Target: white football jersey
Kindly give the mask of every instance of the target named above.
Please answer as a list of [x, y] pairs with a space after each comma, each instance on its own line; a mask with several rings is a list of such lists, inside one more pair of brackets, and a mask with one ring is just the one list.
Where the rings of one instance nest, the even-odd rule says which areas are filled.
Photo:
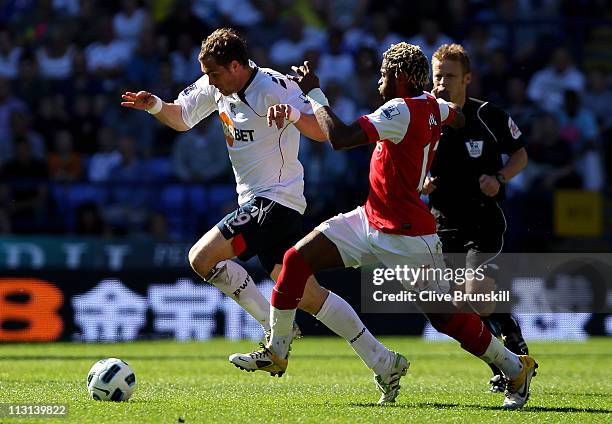
[[214, 111], [218, 111], [224, 131], [225, 138], [237, 185], [238, 203], [243, 205], [255, 196], [261, 196], [277, 202], [303, 214], [306, 207], [306, 200], [303, 193], [304, 189], [303, 167], [298, 160], [300, 134], [295, 126], [286, 122], [285, 127], [278, 131], [274, 123], [270, 128], [267, 123], [267, 111], [270, 106], [277, 104], [289, 104], [304, 113], [313, 114], [311, 106], [297, 84], [278, 72], [268, 68], [256, 68], [252, 77], [241, 92], [226, 96], [222, 95], [217, 88], [209, 84], [208, 76], [204, 75], [181, 92], [174, 103], [182, 106], [182, 117], [186, 125], [191, 128]]

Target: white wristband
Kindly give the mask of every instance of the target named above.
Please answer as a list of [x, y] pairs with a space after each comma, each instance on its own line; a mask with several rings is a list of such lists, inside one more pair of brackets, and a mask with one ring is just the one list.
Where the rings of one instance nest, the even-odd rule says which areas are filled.
[[154, 100], [155, 98], [155, 104], [150, 108], [145, 110], [149, 113], [153, 115], [157, 114], [162, 110], [163, 104], [162, 100], [157, 96], [153, 95]]
[[311, 90], [307, 93], [307, 97], [312, 107], [314, 114], [319, 109], [325, 106], [329, 107], [329, 102], [325, 95], [320, 88], [317, 87]]
[[289, 105], [290, 107], [290, 111], [287, 120], [292, 123], [298, 122], [301, 117], [301, 113], [300, 110], [299, 110], [293, 106]]

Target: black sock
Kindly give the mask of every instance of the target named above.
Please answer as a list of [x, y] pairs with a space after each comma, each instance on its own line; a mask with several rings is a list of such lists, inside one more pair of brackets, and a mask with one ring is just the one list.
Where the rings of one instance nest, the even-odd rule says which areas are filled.
[[505, 338], [505, 346], [515, 354], [528, 354], [528, 348], [523, 338], [521, 330], [519, 325], [515, 318], [509, 313], [495, 313], [486, 318], [487, 320], [492, 322], [494, 326], [498, 327], [501, 335]]

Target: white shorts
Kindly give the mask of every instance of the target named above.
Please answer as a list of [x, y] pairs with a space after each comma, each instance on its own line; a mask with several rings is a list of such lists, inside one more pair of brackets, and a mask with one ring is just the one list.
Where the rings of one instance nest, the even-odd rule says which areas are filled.
[[[444, 269], [445, 265], [442, 252], [442, 244], [436, 233], [417, 237], [384, 233], [370, 226], [364, 208], [360, 206], [351, 212], [340, 214], [320, 224], [315, 229], [321, 232], [335, 244], [346, 267], [356, 267], [380, 263], [389, 268], [401, 267], [406, 266], [416, 268], [428, 267]], [[404, 284], [405, 288], [413, 291], [432, 290], [444, 293], [449, 292], [449, 283], [443, 280], [435, 279], [428, 281], [423, 281], [416, 285]]]

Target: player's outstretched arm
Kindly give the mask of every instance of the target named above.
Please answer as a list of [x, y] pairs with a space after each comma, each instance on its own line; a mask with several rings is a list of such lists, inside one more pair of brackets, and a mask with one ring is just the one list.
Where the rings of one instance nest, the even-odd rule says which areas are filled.
[[185, 123], [182, 117], [182, 110], [181, 106], [173, 103], [166, 103], [158, 97], [146, 91], [139, 91], [138, 93], [126, 92], [121, 96], [122, 98], [121, 106], [149, 112], [151, 114], [162, 123], [178, 131], [186, 131], [190, 129]]
[[298, 84], [304, 93], [306, 93], [315, 113], [316, 120], [325, 138], [330, 141], [335, 150], [343, 150], [367, 144], [370, 142], [367, 135], [357, 121], [347, 126], [331, 109], [327, 100], [320, 88], [319, 80], [315, 73], [310, 70], [308, 60], [300, 67], [293, 66], [292, 68], [297, 74], [297, 76], [287, 76]]

